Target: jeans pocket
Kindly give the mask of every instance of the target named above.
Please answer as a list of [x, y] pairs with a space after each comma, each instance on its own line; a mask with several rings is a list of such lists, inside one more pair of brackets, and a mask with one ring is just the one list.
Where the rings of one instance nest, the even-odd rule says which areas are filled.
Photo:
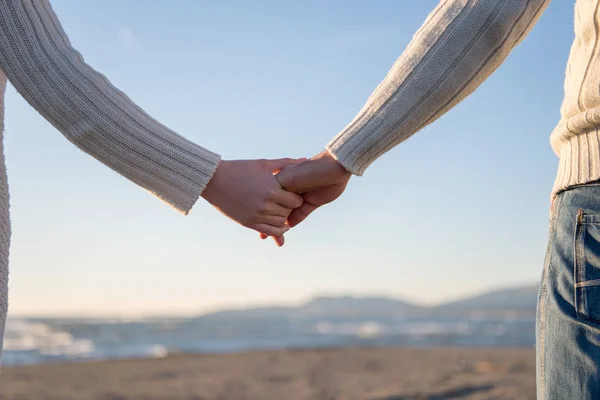
[[579, 319], [595, 323], [600, 325], [600, 214], [588, 214], [579, 209], [577, 216], [575, 235], [575, 266], [574, 271], [575, 301], [576, 314]]

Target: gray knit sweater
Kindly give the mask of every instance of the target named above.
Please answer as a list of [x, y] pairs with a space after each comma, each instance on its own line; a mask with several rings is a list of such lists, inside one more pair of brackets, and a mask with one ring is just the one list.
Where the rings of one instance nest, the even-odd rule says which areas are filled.
[[[150, 117], [100, 74], [86, 64], [80, 54], [72, 48], [47, 0], [0, 0], [0, 68], [22, 96], [76, 146], [184, 213], [189, 211], [209, 181], [219, 161], [219, 156], [186, 140]], [[407, 48], [352, 122], [327, 145], [328, 150], [352, 173], [359, 175], [378, 157], [438, 118], [473, 91], [498, 67], [511, 51], [526, 35], [551, 0], [442, 0], [416, 34]], [[559, 156], [559, 168], [553, 193], [570, 186], [600, 179], [600, 62], [598, 29], [600, 0], [576, 0], [575, 39], [569, 60], [560, 122], [551, 136], [552, 147]], [[0, 335], [3, 330], [7, 307], [8, 251], [10, 234], [8, 191], [3, 158], [0, 164]], [[4, 92], [5, 79], [0, 75], [0, 93]], [[3, 126], [0, 112], [0, 133]], [[4, 108], [0, 95], [0, 109]]]

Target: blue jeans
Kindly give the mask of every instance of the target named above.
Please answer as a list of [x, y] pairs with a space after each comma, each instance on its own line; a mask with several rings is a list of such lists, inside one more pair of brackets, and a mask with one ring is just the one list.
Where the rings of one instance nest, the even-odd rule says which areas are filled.
[[537, 343], [537, 378], [538, 400], [577, 400], [600, 399], [600, 183], [593, 183], [566, 190], [556, 197], [553, 204], [548, 247], [538, 302], [536, 335]]

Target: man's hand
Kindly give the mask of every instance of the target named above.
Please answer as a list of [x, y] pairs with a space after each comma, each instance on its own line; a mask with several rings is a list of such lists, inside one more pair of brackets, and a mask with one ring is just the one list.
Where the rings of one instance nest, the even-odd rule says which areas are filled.
[[255, 160], [221, 161], [215, 172], [213, 177], [202, 194], [202, 197], [225, 215], [242, 225], [266, 235], [278, 237], [277, 244], [283, 246], [283, 234], [290, 228], [287, 224], [287, 219], [291, 212], [303, 204], [303, 198], [299, 195], [282, 189], [273, 174], [278, 172], [283, 168], [305, 160], [280, 159], [278, 160]]
[[[293, 210], [290, 214], [287, 221], [289, 226], [293, 227], [299, 224], [314, 211], [321, 206], [329, 203], [335, 200], [344, 192], [351, 175], [342, 165], [333, 158], [329, 152], [325, 151], [304, 162], [287, 166], [278, 173], [276, 177], [282, 188], [288, 191], [297, 193], [303, 195], [304, 201], [301, 206]], [[261, 238], [266, 239], [267, 235], [261, 234]], [[275, 237], [276, 242], [279, 239]]]
[[350, 178], [351, 174], [338, 162], [333, 158], [329, 152], [325, 151], [302, 163], [288, 166], [281, 171], [276, 177], [281, 186], [286, 190], [303, 195], [304, 202], [300, 207], [293, 210], [288, 218], [288, 223], [290, 227], [296, 226], [301, 222], [311, 213], [319, 207], [335, 200], [343, 193]]

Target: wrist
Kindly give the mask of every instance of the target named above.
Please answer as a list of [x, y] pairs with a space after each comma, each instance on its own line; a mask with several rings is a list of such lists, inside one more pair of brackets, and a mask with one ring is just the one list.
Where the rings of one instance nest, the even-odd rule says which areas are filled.
[[205, 188], [200, 197], [207, 201], [214, 206], [216, 199], [219, 195], [221, 184], [221, 176], [223, 173], [224, 169], [226, 169], [229, 161], [220, 160], [211, 178]]
[[329, 150], [325, 150], [312, 158], [319, 160], [325, 165], [327, 170], [331, 173], [336, 175], [340, 177], [345, 177], [350, 178], [351, 174], [335, 157]]

